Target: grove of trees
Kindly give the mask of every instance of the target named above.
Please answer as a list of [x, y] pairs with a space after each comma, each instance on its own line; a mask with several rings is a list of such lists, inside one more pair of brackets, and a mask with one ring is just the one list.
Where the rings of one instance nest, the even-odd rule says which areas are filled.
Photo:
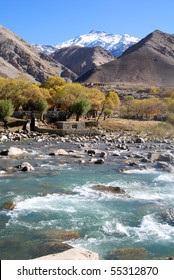
[[101, 117], [105, 119], [113, 115], [113, 114], [124, 118], [137, 119], [152, 119], [166, 117], [168, 121], [174, 124], [174, 90], [164, 91], [163, 95], [159, 97], [157, 88], [153, 88], [151, 91], [155, 92], [155, 97], [140, 99], [136, 99], [132, 96], [126, 96], [122, 101], [116, 92], [112, 91], [105, 93], [95, 87], [88, 88], [78, 83], [68, 83], [64, 79], [57, 76], [50, 76], [45, 84], [34, 84], [28, 81], [25, 76], [21, 76], [15, 79], [14, 79], [0, 77], [0, 120], [6, 123], [8, 119], [13, 113], [13, 111], [35, 111], [39, 112], [41, 121], [43, 120], [43, 116], [49, 108], [49, 110], [65, 111], [68, 117], [75, 116], [77, 121], [83, 116], [91, 117], [97, 120]]

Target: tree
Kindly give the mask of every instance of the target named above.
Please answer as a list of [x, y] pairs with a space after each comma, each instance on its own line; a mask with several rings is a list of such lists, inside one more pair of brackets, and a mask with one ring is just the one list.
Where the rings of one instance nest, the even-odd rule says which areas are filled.
[[107, 118], [105, 117], [111, 115], [114, 111], [118, 110], [118, 109], [120, 105], [120, 100], [117, 93], [112, 91], [108, 93], [107, 93], [105, 98], [104, 107], [104, 118]]
[[27, 110], [33, 109], [34, 106], [36, 102], [37, 102], [43, 98], [48, 100], [50, 97], [49, 90], [45, 88], [40, 88], [39, 86], [32, 83], [26, 80], [25, 77], [19, 76], [21, 77], [15, 78], [17, 79], [0, 78], [0, 98], [5, 99], [11, 99], [12, 102], [14, 106], [15, 110], [17, 110], [20, 108]]
[[96, 118], [99, 111], [100, 112], [102, 110], [105, 99], [105, 94], [98, 89], [96, 88], [89, 88], [87, 91], [87, 97], [90, 103], [91, 107], [91, 108], [90, 112], [93, 118]]
[[43, 120], [43, 118], [44, 112], [45, 114], [48, 108], [48, 104], [46, 100], [44, 99], [42, 99], [36, 103], [35, 108], [40, 114], [40, 120], [44, 121]]
[[68, 83], [62, 86], [57, 86], [52, 97], [52, 104], [62, 110], [69, 112], [71, 111], [72, 104], [77, 100], [81, 99], [86, 97], [86, 94], [87, 88], [77, 83]]
[[121, 108], [121, 112], [120, 112], [122, 116], [122, 117], [129, 118], [131, 117], [131, 111], [132, 103], [134, 99], [134, 97], [130, 95], [126, 96], [125, 95]]
[[71, 109], [73, 114], [74, 112], [76, 115], [76, 121], [79, 121], [79, 118], [84, 114], [88, 112], [91, 108], [90, 104], [88, 100], [89, 99], [83, 98], [81, 99], [80, 99], [76, 101], [73, 103]]
[[107, 93], [105, 96], [105, 100], [103, 101], [103, 105], [100, 113], [98, 117], [98, 121], [100, 117], [104, 112], [104, 121], [106, 117], [106, 116], [110, 116], [116, 109], [117, 111], [120, 105], [120, 100], [117, 93], [110, 91], [112, 92]]
[[45, 84], [40, 86], [48, 89], [53, 89], [57, 87], [58, 86], [64, 86], [62, 85], [66, 84], [66, 82], [64, 78], [57, 76], [49, 76]]
[[122, 106], [121, 113], [123, 117], [131, 118], [135, 119], [146, 119], [157, 118], [165, 116], [167, 112], [167, 107], [166, 102], [163, 101], [158, 98], [148, 98], [146, 99], [139, 100], [137, 99], [132, 99], [127, 105], [126, 103]]
[[7, 125], [7, 124], [9, 117], [13, 114], [14, 110], [14, 107], [12, 101], [9, 99], [3, 99], [1, 100], [0, 101], [0, 120], [3, 121], [5, 128]]

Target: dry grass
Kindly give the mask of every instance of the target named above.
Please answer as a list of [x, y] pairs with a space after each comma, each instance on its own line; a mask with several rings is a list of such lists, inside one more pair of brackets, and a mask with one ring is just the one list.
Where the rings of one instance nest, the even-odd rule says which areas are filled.
[[158, 121], [144, 121], [132, 120], [111, 118], [104, 121], [105, 120], [100, 120], [99, 123], [99, 128], [108, 131], [121, 131], [130, 132], [134, 134], [138, 134], [143, 135], [145, 134], [150, 136], [159, 137], [170, 137], [170, 138], [174, 137], [174, 126], [171, 125], [167, 123]]

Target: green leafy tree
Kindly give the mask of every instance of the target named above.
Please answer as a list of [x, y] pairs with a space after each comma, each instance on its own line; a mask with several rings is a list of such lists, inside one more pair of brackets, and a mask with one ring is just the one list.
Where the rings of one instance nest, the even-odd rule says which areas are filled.
[[38, 101], [35, 106], [36, 111], [38, 111], [40, 115], [40, 120], [44, 121], [43, 120], [43, 115], [47, 112], [48, 106], [48, 104], [46, 100], [44, 99], [42, 99]]
[[89, 99], [83, 98], [81, 99], [80, 99], [76, 101], [73, 103], [71, 109], [73, 114], [74, 112], [76, 115], [76, 121], [79, 121], [79, 118], [84, 114], [88, 112], [91, 108], [90, 104], [88, 100]]
[[7, 125], [8, 121], [10, 117], [13, 113], [14, 111], [14, 107], [12, 101], [9, 99], [3, 99], [1, 100], [0, 101], [0, 120], [3, 121], [5, 128]]

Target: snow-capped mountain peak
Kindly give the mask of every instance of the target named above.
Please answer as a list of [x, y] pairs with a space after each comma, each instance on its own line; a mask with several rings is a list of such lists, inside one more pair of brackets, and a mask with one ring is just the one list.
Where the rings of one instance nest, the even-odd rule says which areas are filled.
[[98, 46], [102, 47], [113, 54], [114, 56], [119, 57], [127, 48], [136, 43], [141, 39], [125, 34], [119, 35], [121, 34], [110, 34], [106, 32], [102, 31], [98, 31], [92, 30], [89, 33], [81, 35], [62, 43], [58, 44], [54, 46], [42, 45], [36, 45], [40, 50], [49, 53], [51, 53], [56, 50], [59, 49], [76, 45], [78, 45], [82, 47], [93, 47]]

